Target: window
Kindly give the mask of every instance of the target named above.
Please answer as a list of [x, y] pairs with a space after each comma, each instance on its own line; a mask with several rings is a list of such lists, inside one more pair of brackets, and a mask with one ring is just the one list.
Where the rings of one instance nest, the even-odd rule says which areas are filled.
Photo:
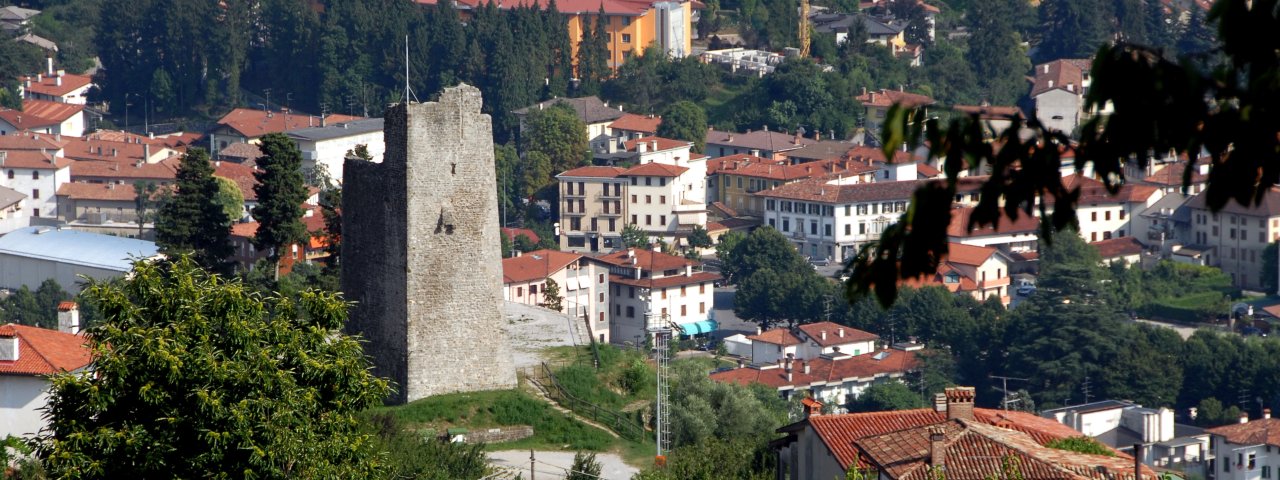
[[832, 225], [828, 224], [824, 226], [824, 231], [825, 236], [829, 237], [832, 236]]
[[651, 204], [652, 202], [652, 196], [650, 195], [646, 195], [646, 204]]
[[782, 231], [785, 232], [789, 232], [790, 230], [789, 231], [790, 224], [789, 219], [785, 218], [783, 219], [782, 220]]
[[626, 16], [622, 17], [622, 25], [625, 26], [629, 26], [631, 23], [631, 18], [629, 17]]
[[529, 292], [531, 296], [536, 295], [537, 295], [538, 291], [538, 286], [536, 285], [530, 285], [529, 288]]
[[705, 294], [705, 286], [706, 286], [705, 282], [699, 284], [699, 293], [701, 294]]
[[665, 215], [660, 215], [660, 225], [665, 226], [667, 225], [667, 223]]
[[578, 202], [578, 212], [585, 212], [585, 200], [579, 199]]
[[[633, 186], [638, 184], [638, 179], [635, 177], [631, 177], [630, 180], [631, 185], [633, 185]], [[634, 201], [634, 195], [633, 197], [633, 203]]]
[[705, 302], [700, 302], [699, 305], [699, 312], [700, 314], [704, 314], [706, 313]]
[[1118, 216], [1119, 220], [1125, 220], [1126, 216], [1126, 212], [1122, 209], [1118, 212]]
[[851, 229], [852, 225], [850, 224], [846, 224], [845, 227], [844, 231], [844, 235], [848, 236], [851, 235]]
[[1096, 221], [1098, 220], [1097, 216], [1097, 212], [1095, 211], [1096, 212], [1091, 212], [1091, 221]]
[[681, 297], [685, 297], [687, 293], [687, 289], [686, 286], [682, 285], [680, 288], [680, 291]]
[[660, 312], [660, 316], [664, 318], [668, 317], [668, 309], [665, 307], [663, 307]]
[[637, 203], [637, 195], [633, 195], [635, 194], [631, 195], [631, 203], [633, 203], [633, 204]]
[[629, 287], [629, 298], [635, 298], [635, 287], [631, 286], [633, 287]]
[[602, 283], [601, 284], [605, 283], [605, 275], [602, 273], [598, 275], [598, 283]]
[[37, 180], [40, 178], [39, 171], [37, 170], [33, 170], [32, 174], [32, 178], [33, 180]]
[[736, 179], [736, 185], [739, 189], [743, 188], [743, 186], [742, 177], [735, 177]]
[[651, 186], [652, 184], [652, 177], [645, 177], [645, 185], [647, 186]]
[[810, 234], [815, 235], [817, 235], [817, 227], [818, 225], [816, 221], [810, 221]]
[[1235, 239], [1236, 237], [1236, 229], [1234, 228], [1230, 228], [1229, 231], [1229, 238], [1231, 239]]
[[516, 291], [517, 293], [517, 297], [523, 297], [523, 287], [517, 287]]
[[666, 288], [662, 288], [661, 291], [661, 299], [667, 299], [667, 290]]
[[645, 219], [646, 221], [645, 223], [647, 226], [652, 225], [652, 221], [651, 215], [646, 215]]
[[570, 231], [581, 231], [581, 218], [574, 217], [570, 219]]
[[857, 205], [857, 214], [860, 215], [866, 215], [867, 213], [867, 205], [863, 204], [865, 205]]
[[[1091, 242], [1096, 242], [1097, 240], [1097, 232], [1092, 232], [1091, 235]], [[1095, 215], [1096, 217], [1096, 213], [1095, 211]]]
[[680, 309], [681, 313], [681, 316], [687, 316], [687, 306], [685, 305], [681, 305]]
[[35, 199], [39, 199], [40, 197], [40, 193], [39, 189], [33, 189], [32, 198]]
[[663, 196], [660, 196], [660, 204], [666, 204], [666, 199], [665, 195], [661, 195]]
[[605, 302], [605, 295], [603, 292], [599, 292], [598, 295], [598, 302], [601, 303]]
[[775, 204], [775, 200], [771, 199], [767, 199], [769, 200], [766, 200], [766, 209], [769, 211], [774, 211], [776, 206]]
[[665, 186], [666, 182], [666, 178], [659, 178], [659, 182], [660, 186]]
[[768, 218], [768, 223], [771, 228], [776, 228], [775, 221], [775, 219], [771, 218], [769, 220]]
[[860, 222], [859, 225], [859, 235], [866, 234], [866, 223], [864, 222]]
[[1106, 211], [1105, 213], [1104, 211], [1105, 220], [1110, 221], [1111, 219], [1111, 213], [1110, 211]]
[[1267, 479], [1271, 478], [1270, 471], [1270, 466], [1263, 465], [1261, 471], [1261, 477], [1265, 479]]
[[632, 306], [627, 306], [626, 309], [626, 316], [629, 318], [634, 318], [634, 307]]
[[631, 43], [631, 35], [629, 34], [624, 33], [623, 35], [622, 33], [622, 43], [627, 44]]
[[614, 315], [620, 315], [621, 313], [621, 305], [619, 304], [615, 304], [614, 307]]

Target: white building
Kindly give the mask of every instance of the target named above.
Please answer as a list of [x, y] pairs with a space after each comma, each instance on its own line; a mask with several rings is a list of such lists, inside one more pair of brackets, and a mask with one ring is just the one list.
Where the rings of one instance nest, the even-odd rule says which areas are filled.
[[70, 161], [65, 158], [55, 156], [54, 153], [34, 150], [0, 151], [0, 171], [4, 172], [0, 178], [0, 185], [14, 190], [27, 196], [25, 203], [30, 217], [56, 217], [58, 213], [56, 193], [61, 185], [71, 181]]
[[876, 341], [880, 338], [875, 334], [830, 322], [819, 322], [800, 325], [793, 329], [777, 328], [745, 337], [752, 345], [747, 359], [754, 365], [766, 365], [790, 358], [797, 360], [809, 360], [818, 358], [822, 355], [840, 352], [849, 355], [855, 356], [874, 351]]
[[[1127, 236], [1138, 236], [1143, 233], [1135, 231], [1135, 218], [1165, 195], [1164, 191], [1153, 186], [1129, 184], [1121, 186], [1114, 195], [1108, 191], [1102, 182], [1082, 175], [1071, 175], [1063, 178], [1063, 184], [1068, 190], [1079, 188], [1076, 210], [1080, 235], [1087, 243]], [[1047, 196], [1043, 199], [1050, 208], [1054, 203], [1053, 197]], [[1033, 213], [1039, 214], [1039, 209], [1033, 209]]]
[[715, 381], [745, 385], [760, 384], [775, 389], [785, 398], [806, 392], [811, 397], [842, 410], [842, 406], [855, 401], [866, 389], [875, 384], [900, 381], [904, 376], [918, 367], [917, 352], [923, 348], [920, 344], [899, 344], [892, 348], [876, 350], [866, 350], [856, 355], [851, 352], [832, 350], [805, 360], [783, 358], [771, 364], [745, 366], [711, 374], [710, 378]]
[[365, 145], [373, 162], [380, 162], [385, 151], [385, 145], [383, 133], [383, 118], [370, 118], [332, 124], [325, 126], [288, 131], [287, 135], [297, 144], [302, 154], [304, 172], [315, 172], [318, 166], [337, 184], [341, 184], [343, 176], [342, 168], [347, 152], [352, 150], [358, 145]]
[[534, 112], [540, 111], [558, 104], [564, 104], [572, 108], [575, 113], [584, 123], [587, 130], [587, 137], [593, 150], [599, 150], [606, 147], [606, 143], [612, 139], [612, 133], [609, 127], [612, 123], [626, 115], [621, 105], [614, 107], [594, 96], [574, 98], [556, 98], [538, 103], [512, 112], [518, 117], [520, 124], [520, 132], [524, 132], [527, 128], [527, 116]]
[[1211, 436], [1208, 466], [1208, 478], [1215, 480], [1264, 480], [1274, 478], [1280, 465], [1280, 419], [1271, 418], [1270, 409], [1264, 409], [1263, 419], [1250, 420], [1246, 414], [1242, 414], [1238, 423], [1208, 429], [1206, 432]]
[[1157, 409], [1149, 408], [1128, 401], [1104, 400], [1096, 402], [1042, 411], [1040, 416], [1058, 421], [1102, 443], [1132, 455], [1134, 444], [1143, 444], [1143, 462], [1154, 467], [1167, 467], [1202, 474], [1210, 446], [1209, 435], [1201, 428], [1175, 423], [1173, 410], [1162, 407]]
[[45, 100], [38, 100], [28, 99], [23, 101], [23, 111], [0, 109], [0, 136], [22, 131], [28, 131], [33, 133], [55, 135], [82, 136], [85, 130], [84, 105], [63, 103]]
[[0, 439], [9, 436], [30, 438], [46, 426], [43, 416], [47, 401], [50, 384], [49, 376], [64, 372], [81, 372], [88, 368], [91, 362], [91, 352], [84, 343], [84, 337], [71, 333], [73, 328], [78, 328], [78, 319], [71, 323], [78, 313], [73, 302], [64, 302], [59, 308], [59, 323], [68, 328], [64, 332], [14, 324], [0, 325]]
[[533, 306], [543, 306], [545, 299], [545, 292], [548, 280], [555, 281], [561, 298], [561, 312], [569, 315], [587, 327], [591, 337], [604, 344], [610, 341], [609, 316], [609, 272], [607, 264], [579, 254], [549, 250], [536, 250], [529, 252], [517, 252], [515, 257], [503, 259], [503, 300]]
[[94, 85], [90, 76], [71, 74], [63, 70], [55, 70], [52, 56], [47, 59], [46, 71], [21, 78], [19, 88], [20, 94], [24, 99], [43, 100], [54, 102], [81, 105], [86, 105], [89, 91]]
[[26, 195], [12, 189], [5, 187], [0, 187], [0, 235], [4, 234], [22, 227], [28, 226], [29, 220], [23, 211]]
[[1095, 113], [1107, 114], [1112, 109], [1108, 103], [1099, 113], [1085, 110], [1085, 97], [1092, 82], [1090, 72], [1092, 62], [1088, 59], [1062, 59], [1035, 66], [1033, 85], [1030, 95], [1035, 104], [1035, 116], [1047, 127], [1061, 131], [1072, 136], [1076, 128]]
[[713, 316], [714, 282], [721, 278], [719, 274], [702, 271], [701, 263], [676, 256], [645, 249], [627, 249], [596, 258], [609, 265], [610, 303], [611, 340], [615, 343], [629, 342], [639, 345], [645, 342], [647, 322], [679, 328], [682, 335], [692, 335], [712, 332], [718, 328]]
[[67, 291], [74, 294], [80, 291], [81, 274], [93, 279], [103, 280], [122, 276], [131, 271], [133, 260], [151, 258], [157, 255], [158, 249], [153, 242], [53, 227], [24, 227], [0, 237], [0, 277], [0, 288], [16, 289], [25, 285], [33, 289], [47, 279], [54, 279]]

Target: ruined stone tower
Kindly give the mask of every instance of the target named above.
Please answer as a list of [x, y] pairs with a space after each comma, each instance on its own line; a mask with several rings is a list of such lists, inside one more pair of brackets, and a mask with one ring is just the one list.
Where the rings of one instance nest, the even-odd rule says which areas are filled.
[[517, 385], [514, 367], [501, 321], [501, 262], [491, 117], [480, 113], [482, 100], [479, 90], [466, 84], [444, 90], [437, 102], [393, 106], [385, 114], [385, 155], [382, 163], [348, 159], [344, 165], [342, 287], [348, 301], [355, 301], [346, 330], [367, 338], [366, 352], [373, 360], [376, 375], [395, 381], [395, 391], [388, 403], [402, 403], [442, 393], [513, 388]]

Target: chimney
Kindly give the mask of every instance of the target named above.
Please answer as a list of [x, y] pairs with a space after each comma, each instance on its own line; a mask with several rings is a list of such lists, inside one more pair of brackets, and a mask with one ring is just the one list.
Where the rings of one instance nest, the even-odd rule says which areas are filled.
[[627, 258], [635, 258], [635, 252], [634, 248], [628, 248], [626, 254], [627, 252]]
[[1070, 92], [1074, 92], [1074, 84], [1072, 83], [1068, 83], [1067, 86], [1067, 90]]
[[38, 83], [42, 83], [43, 79], [43, 75], [42, 73], [38, 73], [36, 78], [36, 82]]
[[658, 145], [656, 140], [653, 140], [649, 143], [651, 143], [651, 151], [658, 151]]
[[150, 152], [149, 144], [144, 144], [143, 147], [143, 156], [142, 160], [145, 162], [149, 162]]
[[1133, 446], [1134, 472], [1134, 479], [1139, 480], [1143, 478], [1142, 473], [1142, 469], [1144, 453], [1144, 445], [1141, 443], [1135, 443]]
[[513, 255], [516, 259], [517, 258], [521, 257], [522, 253], [520, 250], [516, 249], [513, 250]]
[[60, 75], [55, 77], [55, 85], [57, 86], [61, 86], [62, 84], [62, 75], [61, 77]]
[[636, 143], [636, 152], [639, 153], [645, 153], [646, 151], [647, 146], [647, 142], [641, 141], [640, 141]]
[[9, 336], [0, 336], [0, 361], [17, 361], [19, 358], [19, 340], [15, 332]]
[[822, 330], [820, 333], [820, 336], [821, 340], [826, 340], [827, 338], [827, 334], [826, 330]]
[[116, 157], [114, 156], [118, 156], [118, 151], [116, 148], [112, 148], [111, 152], [111, 156]]
[[53, 59], [50, 55], [46, 60], [47, 60], [47, 68], [46, 70], [48, 75], [52, 76], [54, 74], [53, 63]]
[[757, 326], [755, 335], [759, 335], [762, 334], [762, 328], [759, 326]]
[[945, 452], [945, 431], [943, 427], [939, 426], [934, 426], [929, 429], [929, 464], [931, 468], [940, 469], [945, 468], [945, 463], [946, 459]]
[[841, 326], [838, 330], [838, 336], [842, 338], [845, 336], [845, 330]]
[[1264, 408], [1263, 411], [1263, 419], [1270, 419], [1271, 417], [1271, 409], [1269, 408]]
[[1047, 74], [1048, 72], [1049, 74], [1049, 64], [1044, 64], [1043, 67], [1043, 73]]
[[934, 401], [933, 403], [935, 411], [941, 413], [946, 411], [947, 402], [946, 397], [944, 393], [936, 393], [934, 396]]
[[1239, 419], [1239, 423], [1242, 424], [1248, 423], [1249, 419], [1248, 414], [1245, 412], [1241, 412]]
[[651, 246], [653, 252], [661, 253], [662, 249], [660, 244], [658, 243], [653, 243]]
[[946, 398], [946, 413], [949, 420], [955, 419], [974, 420], [973, 412], [974, 404], [975, 391], [973, 387], [953, 387], [945, 389], [944, 393]]
[[1051, 89], [1054, 85], [1054, 80], [1050, 79], [1048, 82], [1047, 86]]
[[821, 411], [823, 403], [814, 399], [810, 395], [801, 401], [805, 408], [805, 417], [807, 418], [821, 415]]
[[810, 365], [808, 362], [802, 361], [801, 360], [801, 364], [803, 373], [807, 375], [810, 374]]
[[64, 333], [75, 334], [79, 333], [80, 326], [78, 306], [76, 302], [68, 301], [63, 301], [58, 304], [57, 308], [58, 330]]

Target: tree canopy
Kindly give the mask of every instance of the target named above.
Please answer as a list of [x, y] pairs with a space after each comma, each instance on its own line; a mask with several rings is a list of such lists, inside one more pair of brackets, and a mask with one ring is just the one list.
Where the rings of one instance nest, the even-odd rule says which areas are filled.
[[230, 221], [222, 204], [217, 201], [220, 189], [218, 181], [213, 176], [214, 170], [206, 151], [200, 148], [191, 148], [182, 158], [176, 173], [176, 190], [171, 198], [164, 203], [157, 215], [156, 224], [156, 239], [163, 252], [171, 255], [189, 253], [201, 267], [224, 273], [229, 267], [227, 260], [233, 251], [230, 241]]
[[690, 141], [694, 143], [693, 152], [700, 153], [704, 152], [707, 127], [706, 114], [700, 106], [688, 100], [681, 100], [667, 107], [662, 116], [662, 123], [658, 126], [657, 136], [667, 138]]
[[49, 398], [49, 430], [39, 437], [37, 450], [52, 478], [237, 477], [251, 473], [262, 478], [313, 477], [369, 478], [385, 467], [369, 436], [358, 432], [355, 413], [378, 403], [390, 392], [386, 382], [372, 376], [359, 342], [338, 332], [346, 318], [346, 304], [335, 294], [309, 290], [295, 297], [261, 295], [241, 284], [202, 271], [190, 258], [180, 257], [168, 263], [136, 262], [132, 276], [117, 284], [93, 283], [85, 292], [101, 309], [103, 321], [85, 331], [94, 355], [93, 374], [68, 373], [54, 377]]
[[257, 204], [253, 210], [254, 218], [260, 223], [252, 242], [258, 249], [269, 250], [271, 260], [276, 261], [281, 257], [283, 248], [289, 245], [306, 241], [310, 235], [302, 221], [302, 203], [306, 200], [308, 192], [303, 180], [301, 152], [293, 141], [280, 132], [263, 136], [260, 146], [264, 155], [257, 161], [260, 170], [254, 174], [258, 184], [253, 186], [257, 197]]

